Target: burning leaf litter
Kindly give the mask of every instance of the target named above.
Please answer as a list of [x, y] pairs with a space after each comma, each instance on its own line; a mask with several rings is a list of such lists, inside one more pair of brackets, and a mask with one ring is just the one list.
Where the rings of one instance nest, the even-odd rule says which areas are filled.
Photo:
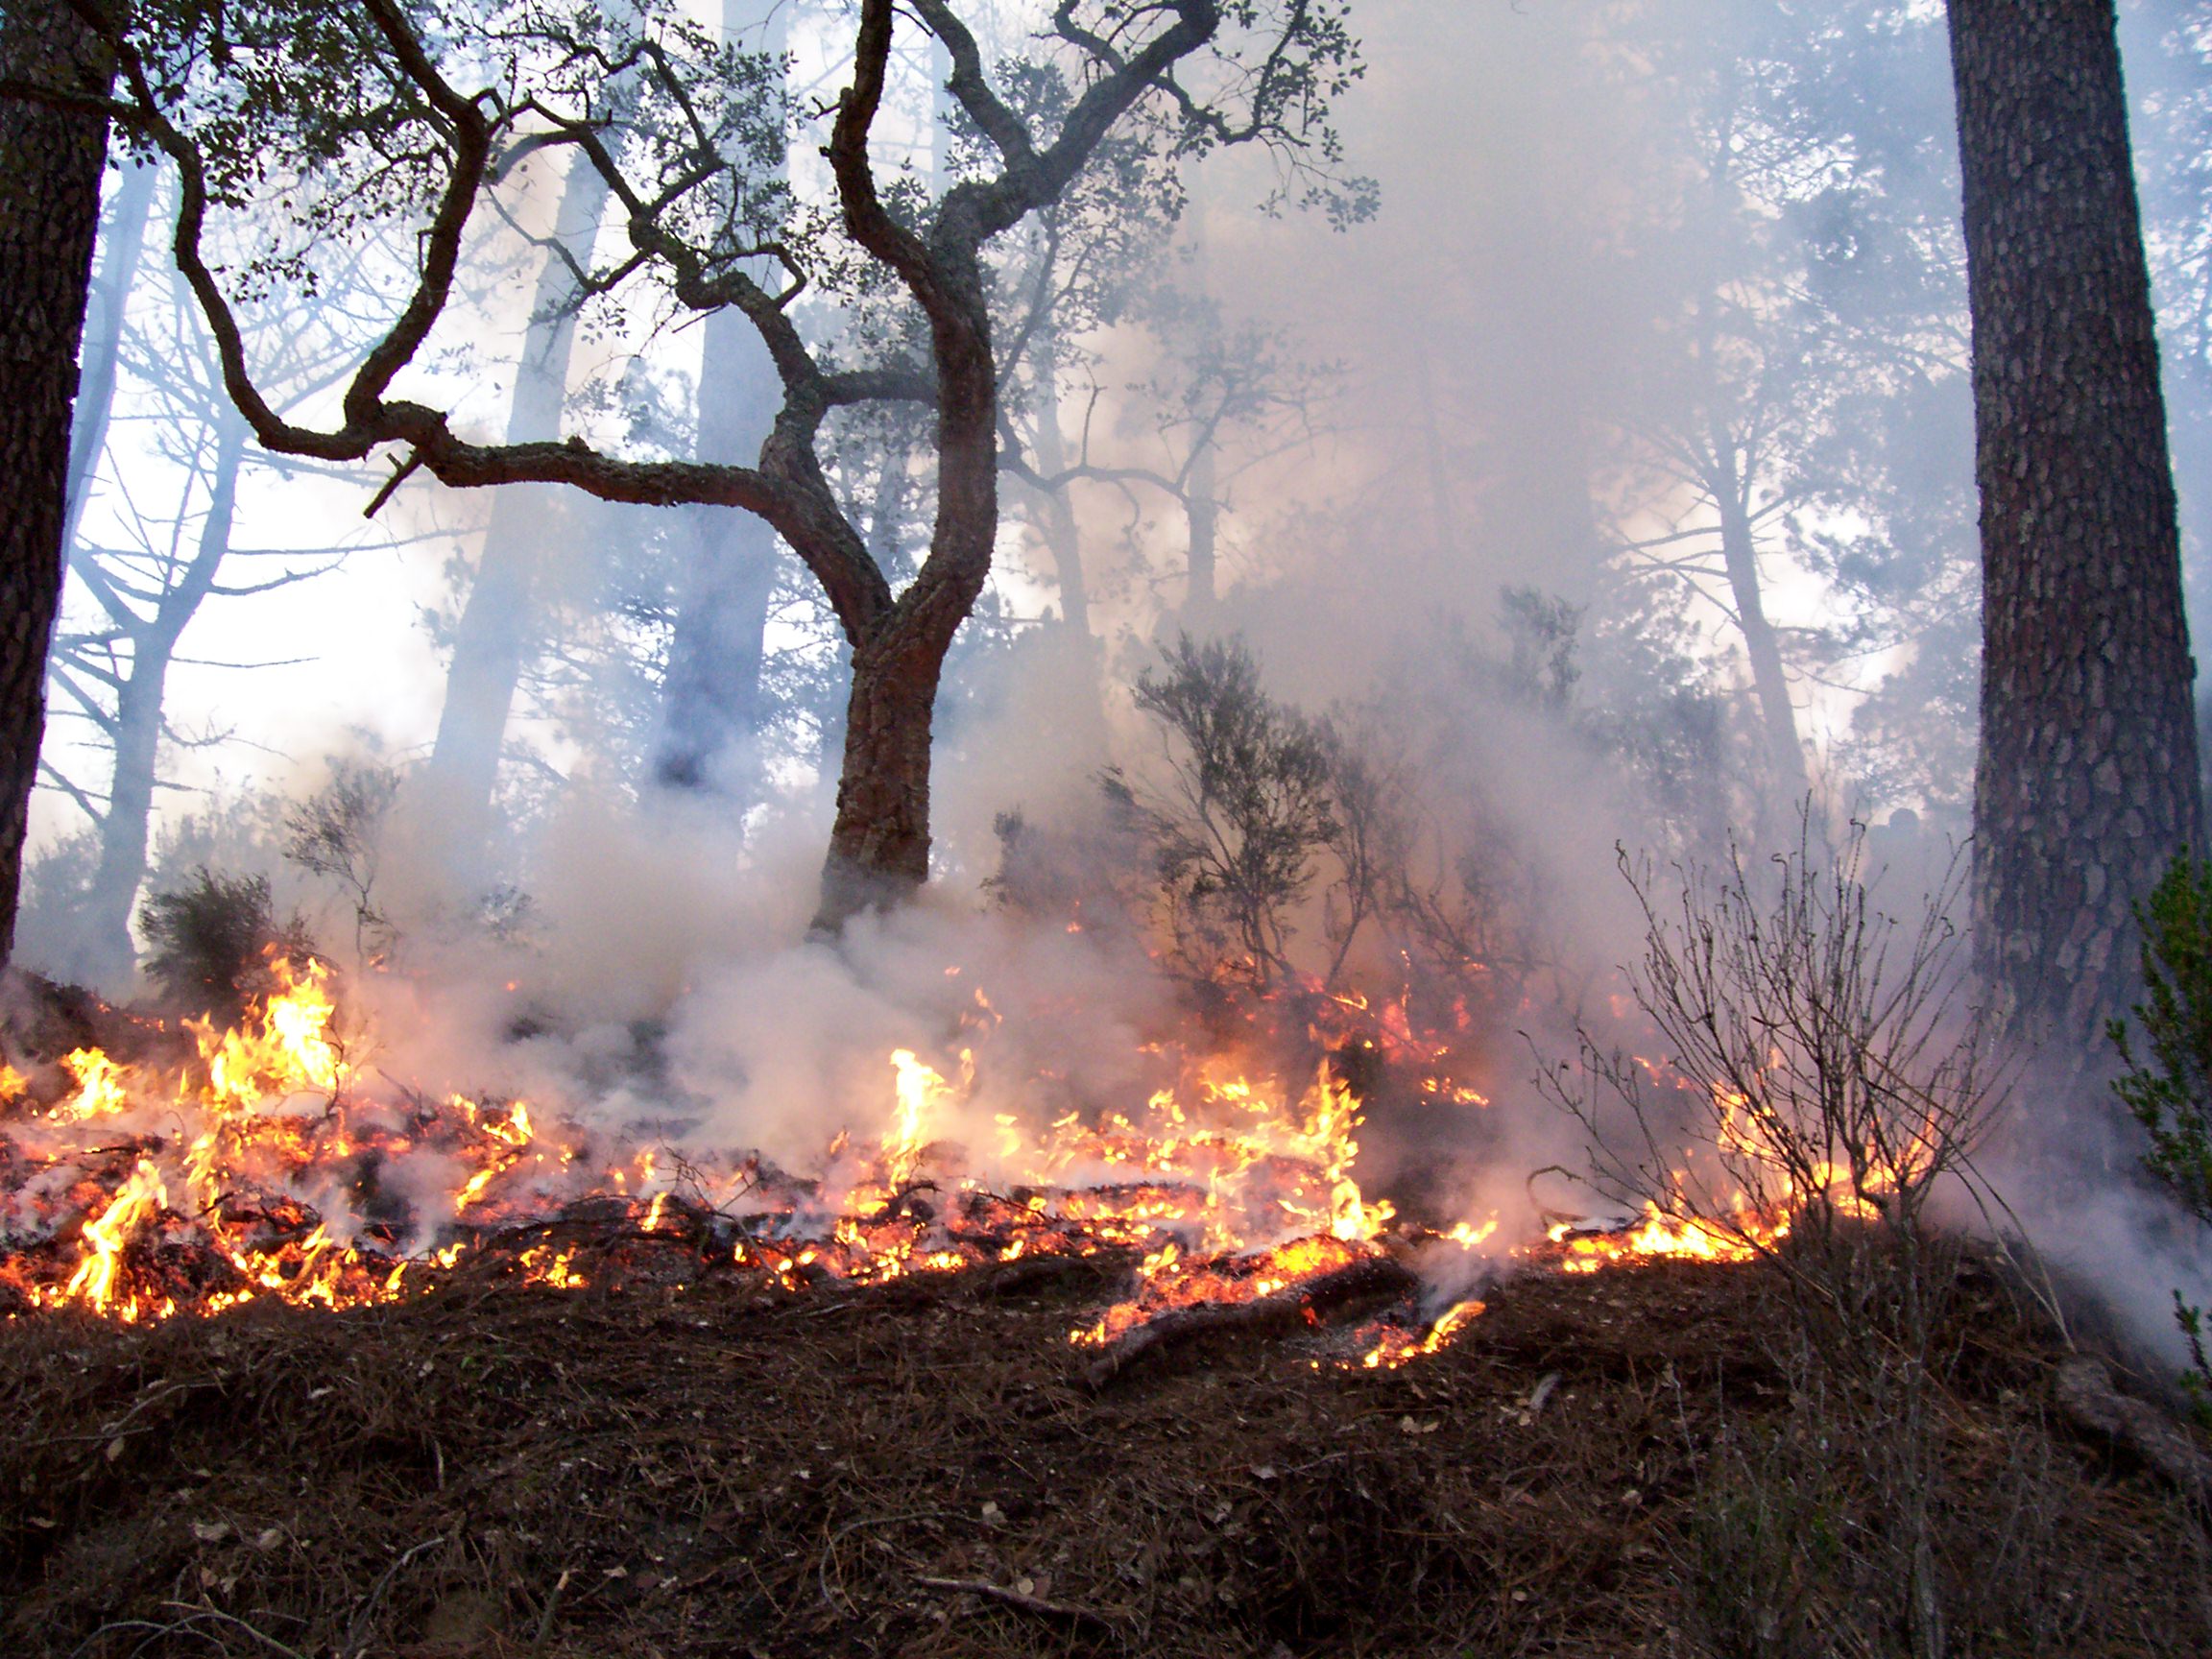
[[[878, 1136], [839, 1132], [813, 1174], [797, 1175], [744, 1155], [709, 1166], [652, 1146], [612, 1146], [564, 1117], [518, 1099], [422, 1096], [349, 1061], [326, 971], [276, 960], [274, 989], [233, 1028], [187, 1021], [190, 1051], [123, 1063], [95, 1046], [67, 1052], [46, 1091], [12, 1069], [0, 1082], [0, 1310], [84, 1309], [126, 1324], [209, 1313], [263, 1298], [331, 1309], [404, 1300], [478, 1266], [560, 1290], [591, 1285], [619, 1243], [633, 1259], [656, 1244], [692, 1272], [721, 1268], [757, 1274], [791, 1289], [1116, 1251], [1136, 1258], [1134, 1292], [1069, 1334], [1073, 1345], [1100, 1349], [1178, 1310], [1256, 1304], [1424, 1244], [1466, 1252], [1478, 1279], [1497, 1217], [1435, 1233], [1399, 1223], [1393, 1206], [1363, 1191], [1358, 1169], [1364, 1103], [1332, 1058], [1298, 1091], [1211, 1058], [1133, 1111], [1071, 1112], [1034, 1125], [1002, 1112], [981, 1155], [953, 1142], [974, 1087], [975, 1054], [963, 1047], [950, 1077], [909, 1047], [887, 1054]], [[1731, 1229], [1653, 1213], [1631, 1231], [1590, 1235], [1556, 1228], [1540, 1253], [1573, 1271], [1662, 1256], [1739, 1260], [1788, 1226], [1742, 1215]], [[1418, 1090], [1479, 1110], [1483, 1097], [1446, 1074], [1444, 1045], [1420, 1045], [1402, 1007], [1327, 998], [1335, 1035], [1424, 1063]], [[1465, 1295], [1414, 1319], [1402, 1310], [1361, 1328], [1346, 1363], [1386, 1370], [1435, 1351], [1483, 1310]]]

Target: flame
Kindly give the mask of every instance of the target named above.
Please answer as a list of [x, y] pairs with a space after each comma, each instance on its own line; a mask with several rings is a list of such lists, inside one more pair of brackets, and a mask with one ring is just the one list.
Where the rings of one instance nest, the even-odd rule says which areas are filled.
[[1626, 1232], [1575, 1236], [1573, 1223], [1557, 1223], [1548, 1230], [1548, 1238], [1566, 1247], [1561, 1265], [1570, 1272], [1593, 1272], [1610, 1264], [1671, 1257], [1718, 1262], [1746, 1262], [1787, 1235], [1789, 1224], [1787, 1214], [1769, 1219], [1745, 1211], [1724, 1225], [1692, 1215], [1669, 1216], [1654, 1203], [1647, 1203], [1642, 1222]]
[[167, 1298], [155, 1305], [129, 1292], [124, 1284], [124, 1251], [135, 1235], [159, 1218], [167, 1204], [167, 1192], [157, 1167], [141, 1157], [122, 1189], [83, 1230], [87, 1252], [60, 1294], [48, 1300], [48, 1306], [73, 1302], [126, 1322], [159, 1317], [174, 1310]]
[[311, 960], [302, 971], [279, 956], [271, 962], [279, 986], [265, 1001], [256, 1024], [215, 1033], [208, 1022], [188, 1022], [206, 1068], [212, 1105], [234, 1112], [248, 1112], [267, 1094], [314, 1091], [334, 1094], [347, 1080], [345, 1064], [327, 1032], [336, 1010], [327, 991], [328, 970]]
[[1455, 1302], [1422, 1334], [1397, 1327], [1385, 1327], [1378, 1343], [1363, 1354], [1359, 1363], [1365, 1369], [1393, 1369], [1438, 1351], [1461, 1329], [1485, 1311], [1485, 1303], [1474, 1298]]
[[921, 1061], [913, 1050], [902, 1048], [894, 1051], [890, 1058], [896, 1076], [896, 1106], [892, 1126], [883, 1142], [886, 1174], [891, 1186], [902, 1185], [911, 1176], [928, 1142], [927, 1124], [952, 1094], [945, 1078]]
[[[625, 1281], [642, 1262], [694, 1273], [706, 1262], [758, 1274], [796, 1292], [830, 1280], [863, 1284], [1047, 1256], [1126, 1251], [1136, 1263], [1128, 1294], [1070, 1333], [1071, 1343], [1095, 1346], [1178, 1307], [1256, 1301], [1400, 1248], [1395, 1209], [1361, 1183], [1365, 1102], [1351, 1078], [1382, 1064], [1435, 1106], [1480, 1110], [1484, 1096], [1452, 1075], [1454, 1035], [1470, 1022], [1459, 1005], [1442, 1035], [1413, 1019], [1408, 999], [1299, 987], [1254, 1009], [1249, 1042], [1232, 1027], [1199, 1054], [1165, 1039], [1140, 1046], [1148, 1083], [1118, 1103], [1069, 1107], [1063, 1074], [984, 1083], [976, 1053], [1005, 1018], [987, 993], [948, 971], [965, 997], [930, 1047], [893, 1048], [813, 1169], [790, 1174], [747, 1157], [701, 1167], [656, 1147], [610, 1146], [541, 1101], [417, 1094], [355, 1059], [372, 1036], [344, 1023], [325, 967], [272, 962], [273, 988], [232, 1029], [188, 1022], [192, 1062], [120, 1064], [96, 1048], [66, 1056], [71, 1093], [42, 1114], [20, 1076], [0, 1076], [0, 1168], [50, 1171], [0, 1190], [0, 1281], [36, 1308], [77, 1307], [127, 1321], [215, 1312], [259, 1299], [336, 1309], [420, 1296], [475, 1261], [520, 1283], [559, 1291]], [[1559, 1240], [1570, 1267], [1666, 1251], [1720, 1256], [1718, 1238], [1653, 1213], [1632, 1236]], [[1385, 1369], [1435, 1352], [1482, 1310], [1468, 1299], [1419, 1329], [1390, 1323], [1362, 1330], [1355, 1364]], [[1426, 1236], [1478, 1250], [1498, 1229], [1496, 1215]], [[1309, 1061], [1287, 1071], [1263, 1057], [1295, 1051], [1302, 1030]]]
[[118, 1114], [128, 1105], [121, 1068], [103, 1051], [80, 1047], [65, 1055], [62, 1063], [79, 1084], [75, 1094], [48, 1115], [53, 1122], [71, 1122]]

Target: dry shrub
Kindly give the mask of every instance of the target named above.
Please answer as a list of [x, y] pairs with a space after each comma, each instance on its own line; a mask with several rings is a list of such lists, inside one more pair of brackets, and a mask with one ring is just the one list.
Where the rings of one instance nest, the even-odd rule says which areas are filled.
[[[1794, 1314], [1775, 1355], [1813, 1407], [1824, 1455], [1846, 1463], [1863, 1501], [1852, 1527], [1819, 1466], [1737, 1445], [1714, 1462], [1709, 1507], [1754, 1523], [1702, 1571], [1716, 1593], [1741, 1604], [1734, 1651], [1783, 1654], [1800, 1651], [1791, 1590], [1823, 1537], [1840, 1541], [1846, 1567], [1877, 1587], [1863, 1602], [1921, 1659], [1936, 1659], [1947, 1647], [1933, 1496], [1942, 1443], [1939, 1332], [1951, 1310], [1960, 1244], [1930, 1216], [1939, 1193], [1964, 1191], [1988, 1216], [2004, 1210], [1973, 1162], [2003, 1102], [2006, 1076], [1967, 998], [1965, 940], [1948, 919], [1962, 883], [1958, 863], [1913, 914], [1891, 916], [1874, 905], [1863, 871], [1863, 829], [1817, 857], [1808, 817], [1796, 850], [1756, 873], [1736, 851], [1719, 870], [1681, 868], [1670, 901], [1650, 866], [1621, 862], [1646, 919], [1646, 952], [1627, 981], [1660, 1055], [1631, 1058], [1582, 1034], [1580, 1063], [1546, 1074], [1546, 1088], [1588, 1130], [1591, 1181], [1603, 1193], [1746, 1249], [1780, 1272]], [[1745, 1550], [1767, 1563], [1753, 1571], [1735, 1555]]]

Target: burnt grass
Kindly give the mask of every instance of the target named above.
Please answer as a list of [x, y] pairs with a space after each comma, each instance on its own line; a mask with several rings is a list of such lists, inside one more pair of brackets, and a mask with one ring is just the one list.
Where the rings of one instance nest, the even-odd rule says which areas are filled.
[[[1787, 1313], [1766, 1269], [1669, 1263], [1585, 1276], [1530, 1271], [1503, 1284], [1452, 1347], [1395, 1371], [1344, 1370], [1328, 1334], [1195, 1343], [1092, 1392], [1067, 1334], [1115, 1290], [1124, 1264], [1101, 1261], [1046, 1279], [986, 1271], [798, 1295], [732, 1280], [560, 1292], [501, 1282], [460, 1283], [416, 1302], [334, 1313], [261, 1305], [141, 1330], [46, 1314], [0, 1321], [0, 1653], [32, 1656], [208, 1655], [709, 1656], [1136, 1654], [1230, 1656], [1907, 1652], [1879, 1575], [1881, 1498], [1773, 1349]], [[2185, 1503], [2117, 1452], [2077, 1436], [2048, 1404], [2057, 1346], [1987, 1277], [1966, 1285], [1947, 1353], [1933, 1503], [1951, 1653], [2180, 1654], [2212, 1651], [2205, 1535]]]

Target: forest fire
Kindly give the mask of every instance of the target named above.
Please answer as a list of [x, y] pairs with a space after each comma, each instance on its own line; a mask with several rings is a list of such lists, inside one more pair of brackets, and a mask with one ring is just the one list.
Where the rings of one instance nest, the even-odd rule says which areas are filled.
[[[864, 1284], [1032, 1259], [1122, 1252], [1134, 1260], [1134, 1289], [1069, 1338], [1097, 1349], [1178, 1310], [1260, 1305], [1316, 1284], [1380, 1287], [1401, 1305], [1413, 1277], [1393, 1263], [1416, 1246], [1481, 1251], [1497, 1218], [1438, 1232], [1399, 1222], [1393, 1205], [1363, 1192], [1357, 1167], [1364, 1109], [1334, 1049], [1300, 1092], [1211, 1057], [1133, 1112], [1070, 1113], [1034, 1125], [999, 1113], [982, 1149], [963, 1145], [976, 1057], [964, 1047], [950, 1078], [909, 1048], [886, 1056], [880, 1134], [838, 1133], [813, 1175], [791, 1174], [749, 1154], [711, 1166], [658, 1146], [609, 1146], [556, 1113], [518, 1099], [426, 1098], [349, 1061], [326, 972], [277, 960], [273, 989], [234, 1026], [188, 1021], [169, 1065], [81, 1047], [63, 1056], [47, 1090], [12, 1071], [0, 1124], [0, 1292], [19, 1310], [76, 1308], [125, 1323], [210, 1314], [258, 1298], [332, 1309], [412, 1297], [467, 1269], [557, 1289], [723, 1266], [796, 1290], [834, 1281]], [[1740, 1237], [1653, 1214], [1630, 1233], [1569, 1238], [1560, 1228], [1533, 1253], [1573, 1272], [1668, 1254], [1736, 1260], [1751, 1251]], [[1417, 1071], [1423, 1095], [1481, 1100], [1443, 1072], [1448, 1045], [1416, 1041], [1402, 1008], [1322, 998], [1314, 1040], [1362, 1043]], [[1433, 1351], [1482, 1309], [1466, 1297], [1413, 1324], [1401, 1312], [1356, 1330], [1350, 1362], [1386, 1369]]]

